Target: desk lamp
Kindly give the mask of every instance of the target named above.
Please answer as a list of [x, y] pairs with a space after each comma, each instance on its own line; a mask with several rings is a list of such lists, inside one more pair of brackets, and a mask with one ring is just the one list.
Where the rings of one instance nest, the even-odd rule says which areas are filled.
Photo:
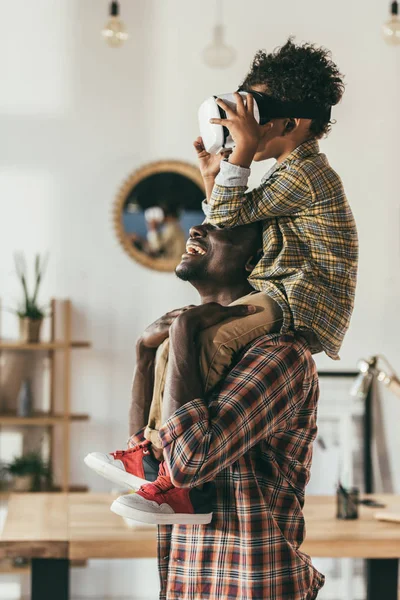
[[373, 492], [372, 456], [371, 453], [372, 428], [372, 384], [375, 379], [383, 384], [400, 398], [400, 380], [388, 361], [383, 355], [378, 355], [367, 359], [361, 359], [357, 365], [359, 373], [350, 392], [352, 396], [365, 399], [364, 430], [364, 469], [365, 491], [368, 494]]

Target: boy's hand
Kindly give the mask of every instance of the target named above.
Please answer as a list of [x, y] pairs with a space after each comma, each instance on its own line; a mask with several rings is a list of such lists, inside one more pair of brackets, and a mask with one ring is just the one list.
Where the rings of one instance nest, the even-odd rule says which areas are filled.
[[223, 125], [228, 129], [235, 143], [235, 148], [229, 162], [247, 168], [250, 166], [258, 147], [261, 135], [261, 129], [254, 116], [254, 99], [251, 94], [247, 94], [246, 103], [240, 94], [235, 92], [236, 106], [236, 111], [229, 106], [223, 101], [219, 99], [216, 100], [217, 104], [227, 113], [227, 119], [211, 119], [209, 123]]
[[199, 168], [202, 175], [203, 179], [214, 179], [218, 174], [220, 170], [220, 164], [222, 159], [226, 156], [230, 154], [231, 150], [227, 150], [219, 154], [211, 154], [206, 151], [201, 137], [198, 137], [193, 144], [195, 148], [197, 155], [199, 163]]

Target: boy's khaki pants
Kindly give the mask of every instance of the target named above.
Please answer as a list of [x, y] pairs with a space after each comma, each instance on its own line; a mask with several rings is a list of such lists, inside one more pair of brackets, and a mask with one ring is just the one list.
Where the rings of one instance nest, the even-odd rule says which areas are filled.
[[[203, 331], [199, 336], [198, 345], [200, 368], [204, 383], [205, 394], [207, 395], [220, 380], [227, 375], [236, 356], [244, 347], [257, 338], [266, 334], [279, 332], [282, 324], [282, 309], [268, 295], [262, 292], [254, 292], [235, 301], [230, 305], [245, 304], [256, 305], [259, 309], [256, 313], [240, 318], [231, 318]], [[160, 427], [162, 423], [162, 404], [168, 365], [169, 339], [166, 339], [157, 351], [156, 357], [154, 379], [154, 387], [149, 416], [149, 421], [143, 436], [157, 448], [162, 448], [158, 433]]]

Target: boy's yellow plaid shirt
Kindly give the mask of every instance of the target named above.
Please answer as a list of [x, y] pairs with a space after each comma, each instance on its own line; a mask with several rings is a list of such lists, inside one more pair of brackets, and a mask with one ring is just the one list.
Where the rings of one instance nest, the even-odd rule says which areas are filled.
[[208, 223], [219, 226], [232, 227], [263, 220], [263, 256], [251, 274], [249, 281], [255, 289], [266, 292], [279, 303], [284, 313], [283, 333], [293, 328], [304, 334], [311, 344], [313, 352], [324, 350], [331, 358], [336, 359], [351, 318], [354, 302], [357, 272], [358, 252], [358, 238], [354, 218], [346, 197], [340, 178], [330, 166], [325, 155], [320, 153], [318, 141], [312, 140], [304, 143], [294, 150], [285, 161], [271, 169], [258, 188], [248, 192], [246, 186], [240, 185], [232, 187], [215, 184], [210, 201], [202, 204]]

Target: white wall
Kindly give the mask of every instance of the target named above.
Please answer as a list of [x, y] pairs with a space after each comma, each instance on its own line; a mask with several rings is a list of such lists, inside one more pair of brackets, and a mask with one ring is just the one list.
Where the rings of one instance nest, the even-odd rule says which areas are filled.
[[[323, 148], [342, 177], [358, 223], [361, 251], [357, 305], [339, 365], [321, 357], [319, 364], [325, 368], [353, 368], [358, 358], [383, 351], [400, 370], [399, 328], [400, 268], [398, 177], [399, 101], [399, 49], [386, 47], [380, 36], [380, 24], [386, 17], [385, 2], [358, 3], [339, 0], [328, 5], [320, 0], [288, 0], [282, 4], [264, 0], [232, 1], [226, 3], [227, 40], [239, 50], [235, 65], [224, 71], [212, 71], [201, 62], [201, 50], [209, 41], [215, 2], [208, 0], [198, 3], [181, 0], [122, 0], [122, 15], [132, 37], [122, 49], [108, 49], [98, 35], [107, 14], [107, 0], [0, 0], [3, 27], [0, 39], [0, 128], [2, 140], [0, 147], [0, 293], [8, 305], [19, 292], [12, 274], [12, 252], [18, 248], [30, 253], [49, 250], [51, 258], [42, 296], [71, 297], [76, 308], [75, 334], [93, 341], [93, 349], [74, 360], [73, 409], [92, 414], [90, 425], [76, 425], [74, 437], [73, 472], [75, 482], [88, 482], [93, 490], [105, 490], [108, 486], [82, 467], [82, 457], [88, 450], [110, 450], [123, 446], [127, 436], [127, 413], [135, 339], [146, 324], [170, 308], [196, 301], [194, 291], [171, 275], [145, 270], [123, 254], [113, 233], [110, 214], [115, 191], [130, 171], [151, 160], [171, 158], [195, 161], [190, 142], [197, 136], [196, 110], [199, 103], [209, 94], [233, 90], [245, 74], [254, 52], [261, 47], [270, 49], [284, 42], [289, 34], [327, 46], [346, 76], [348, 85], [344, 101], [333, 113], [338, 122]], [[98, 598], [99, 594], [155, 599], [158, 582], [154, 561], [128, 563], [96, 563], [90, 568], [73, 574], [74, 593]], [[400, 453], [400, 443], [394, 429], [400, 414], [399, 400], [388, 395], [385, 414], [394, 457]], [[261, 177], [261, 165], [254, 170], [253, 184]], [[400, 470], [397, 466], [396, 485], [400, 492]], [[12, 333], [12, 322], [6, 320], [6, 333]]]

